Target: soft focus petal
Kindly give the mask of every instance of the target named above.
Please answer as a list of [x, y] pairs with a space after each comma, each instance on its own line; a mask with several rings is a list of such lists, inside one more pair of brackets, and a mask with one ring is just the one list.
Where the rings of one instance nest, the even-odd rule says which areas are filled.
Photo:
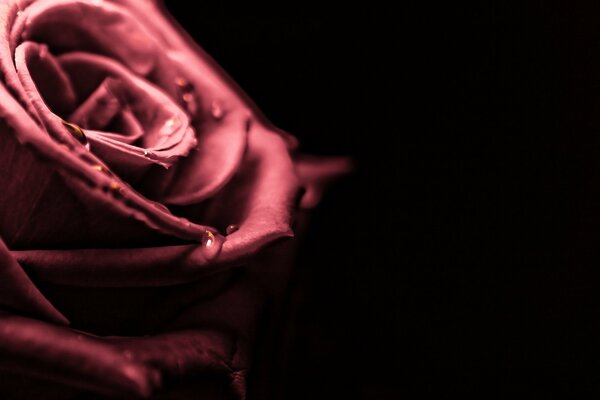
[[349, 157], [323, 157], [302, 155], [295, 158], [296, 171], [302, 184], [305, 189], [305, 192], [301, 199], [300, 206], [307, 209], [314, 208], [320, 201], [324, 191], [328, 185], [336, 179], [351, 172], [354, 168], [354, 163]]

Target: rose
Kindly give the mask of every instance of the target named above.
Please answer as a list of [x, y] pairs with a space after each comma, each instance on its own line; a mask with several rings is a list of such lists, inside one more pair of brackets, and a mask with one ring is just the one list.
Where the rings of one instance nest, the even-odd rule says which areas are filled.
[[[295, 155], [295, 139], [272, 126], [225, 74], [168, 19], [158, 3], [148, 0], [12, 0], [0, 5], [0, 271], [0, 385], [3, 398], [74, 396], [83, 391], [123, 396], [148, 396], [154, 392], [183, 395], [194, 386], [193, 396], [218, 394], [221, 375], [240, 397], [245, 392], [244, 375], [250, 363], [258, 318], [269, 298], [282, 291], [286, 280], [286, 267], [274, 264], [264, 247], [292, 236], [297, 204], [310, 208], [318, 202], [323, 181], [349, 168], [346, 159], [301, 159]], [[285, 254], [280, 246], [277, 261]]]

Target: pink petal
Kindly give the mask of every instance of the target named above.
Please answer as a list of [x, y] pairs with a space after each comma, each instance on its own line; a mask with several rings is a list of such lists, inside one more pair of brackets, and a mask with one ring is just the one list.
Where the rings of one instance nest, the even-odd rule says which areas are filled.
[[[4, 123], [0, 125], [0, 149], [3, 155], [0, 159], [0, 184], [10, 196], [3, 196], [3, 214], [7, 216], [0, 221], [0, 234], [7, 239], [10, 248], [43, 248], [77, 246], [97, 246], [110, 247], [168, 242], [165, 235], [200, 241], [206, 231], [206, 227], [185, 221], [137, 194], [118, 179], [94, 168], [101, 163], [77, 143], [68, 151], [45, 134], [6, 90], [0, 84], [0, 116]], [[112, 190], [113, 183], [120, 185], [124, 189]]]
[[239, 230], [228, 236], [217, 261], [228, 262], [254, 254], [267, 245], [278, 239], [293, 236], [291, 225], [299, 183], [294, 170], [294, 166], [288, 152], [286, 143], [282, 137], [257, 122], [250, 127], [248, 150], [239, 174], [212, 201], [205, 213], [208, 219], [216, 226], [239, 225]]
[[[168, 204], [181, 205], [187, 205], [197, 203], [215, 194], [228, 182], [239, 168], [245, 152], [247, 143], [248, 121], [246, 112], [235, 111], [229, 114], [220, 121], [208, 120], [202, 123], [198, 128], [200, 133], [198, 150], [180, 162], [172, 172], [175, 176], [162, 195], [157, 194], [157, 200]], [[150, 176], [146, 185], [151, 190], [158, 177]]]

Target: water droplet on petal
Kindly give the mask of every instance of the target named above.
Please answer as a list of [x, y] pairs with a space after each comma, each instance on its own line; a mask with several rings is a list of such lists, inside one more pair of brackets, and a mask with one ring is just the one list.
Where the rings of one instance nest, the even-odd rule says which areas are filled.
[[97, 164], [93, 166], [93, 170], [94, 169], [100, 172], [109, 172], [108, 169], [103, 166], [99, 164]]
[[119, 192], [122, 190], [122, 187], [118, 182], [114, 181], [110, 183], [109, 187], [112, 191]]
[[179, 89], [182, 93], [186, 93], [190, 92], [194, 90], [193, 86], [189, 81], [182, 77], [179, 77], [175, 79], [175, 83], [178, 87]]
[[147, 150], [144, 150], [143, 153], [144, 157], [150, 158], [153, 154], [153, 153]]
[[213, 246], [215, 242], [215, 237], [213, 233], [209, 231], [206, 231], [203, 237], [202, 241], [202, 245], [208, 248]]
[[183, 94], [182, 98], [185, 103], [185, 105], [187, 112], [191, 115], [195, 115], [197, 112], [198, 108], [195, 94], [191, 92]]
[[217, 256], [220, 252], [223, 241], [224, 241], [223, 236], [214, 233], [210, 231], [205, 231], [201, 239], [200, 243], [202, 247], [203, 253], [206, 258], [211, 259]]
[[234, 224], [230, 224], [232, 225], [227, 226], [226, 230], [226, 234], [229, 235], [239, 230], [240, 229], [239, 225]]
[[72, 136], [89, 150], [89, 143], [85, 134], [83, 130], [77, 125], [63, 120], [62, 122], [63, 124]]
[[177, 85], [186, 109], [190, 115], [196, 115], [198, 108], [198, 102], [195, 95], [194, 91], [194, 87], [192, 83], [182, 77], [175, 78], [175, 84]]
[[223, 109], [220, 104], [216, 101], [213, 101], [211, 104], [211, 109], [210, 111], [212, 116], [216, 119], [220, 119], [223, 117], [224, 113]]
[[48, 47], [45, 45], [43, 45], [39, 47], [38, 57], [41, 59], [45, 59], [48, 56], [49, 52]]

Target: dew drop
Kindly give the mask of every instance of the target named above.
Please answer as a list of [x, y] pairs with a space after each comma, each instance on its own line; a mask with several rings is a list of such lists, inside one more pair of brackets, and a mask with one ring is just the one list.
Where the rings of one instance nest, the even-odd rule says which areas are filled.
[[153, 153], [147, 150], [144, 150], [143, 153], [144, 157], [150, 158], [153, 154]]
[[239, 230], [240, 229], [239, 225], [234, 224], [230, 224], [232, 225], [227, 226], [226, 230], [226, 234], [229, 235]]
[[97, 164], [93, 166], [93, 170], [94, 169], [100, 172], [108, 172], [108, 169], [103, 166], [99, 164]]
[[193, 92], [191, 92], [183, 94], [182, 98], [185, 104], [186, 109], [189, 114], [194, 116], [197, 112], [198, 108], [197, 104], [196, 97]]
[[209, 231], [206, 231], [204, 235], [203, 234], [202, 242], [201, 242], [204, 247], [209, 248], [215, 245], [215, 237], [213, 233]]
[[112, 181], [109, 186], [110, 189], [116, 192], [120, 192], [122, 190], [122, 186], [117, 182], [116, 181]]
[[179, 77], [175, 79], [175, 83], [178, 87], [181, 92], [184, 93], [188, 93], [193, 91], [194, 87], [189, 81], [182, 77]]
[[49, 53], [48, 47], [46, 45], [42, 45], [39, 49], [38, 56], [42, 60], [47, 58]]
[[208, 259], [212, 259], [216, 257], [220, 253], [222, 245], [224, 241], [224, 237], [221, 235], [207, 230], [202, 236], [200, 243], [203, 255]]
[[196, 115], [198, 108], [198, 102], [195, 95], [194, 90], [194, 86], [189, 81], [182, 77], [175, 78], [175, 83], [178, 87], [181, 97], [185, 105], [187, 112], [191, 115]]
[[62, 123], [73, 137], [83, 145], [89, 150], [89, 143], [86, 136], [84, 132], [78, 125], [62, 120]]
[[223, 110], [221, 106], [217, 101], [213, 101], [211, 104], [211, 109], [210, 111], [212, 116], [217, 120], [222, 118], [224, 114]]

